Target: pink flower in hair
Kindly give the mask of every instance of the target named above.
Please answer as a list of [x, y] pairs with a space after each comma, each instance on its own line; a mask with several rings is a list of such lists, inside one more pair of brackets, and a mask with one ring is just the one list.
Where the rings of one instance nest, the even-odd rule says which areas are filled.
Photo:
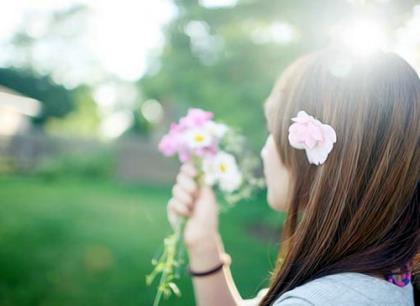
[[309, 162], [312, 164], [318, 165], [323, 164], [326, 160], [328, 155], [331, 151], [336, 140], [336, 134], [334, 129], [329, 125], [321, 123], [320, 121], [309, 115], [304, 111], [299, 111], [296, 118], [292, 118], [293, 123], [289, 128], [289, 133], [288, 138], [291, 146], [297, 149], [304, 149]]

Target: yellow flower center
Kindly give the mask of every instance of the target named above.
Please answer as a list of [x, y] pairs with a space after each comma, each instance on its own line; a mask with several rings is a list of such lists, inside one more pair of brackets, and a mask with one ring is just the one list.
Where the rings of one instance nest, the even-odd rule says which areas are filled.
[[222, 173], [225, 173], [227, 169], [226, 165], [224, 163], [220, 163], [219, 168]]
[[194, 137], [195, 142], [200, 143], [204, 141], [204, 136], [201, 134], [196, 134]]

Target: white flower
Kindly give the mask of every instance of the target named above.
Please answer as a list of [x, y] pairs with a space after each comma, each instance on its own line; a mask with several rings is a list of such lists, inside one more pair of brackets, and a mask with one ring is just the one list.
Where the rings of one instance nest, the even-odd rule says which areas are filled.
[[220, 189], [226, 192], [232, 192], [238, 189], [242, 183], [242, 177], [239, 171], [232, 171], [230, 175], [221, 177], [219, 181], [219, 185]]
[[209, 131], [209, 133], [219, 140], [225, 135], [228, 129], [228, 128], [226, 125], [212, 121], [208, 121], [205, 125], [204, 128]]
[[185, 132], [185, 142], [189, 149], [198, 149], [207, 147], [211, 145], [213, 140], [213, 138], [209, 130], [203, 127], [204, 128], [196, 128], [190, 129]]
[[233, 155], [220, 151], [214, 157], [210, 157], [203, 160], [203, 167], [204, 177], [206, 184], [211, 185], [218, 183], [221, 190], [227, 192], [232, 192], [239, 188], [242, 182], [242, 176], [240, 172], [236, 161]]
[[202, 160], [202, 169], [204, 176], [204, 181], [207, 185], [212, 186], [217, 183], [218, 178], [217, 175], [215, 167], [214, 158], [210, 157], [208, 157]]

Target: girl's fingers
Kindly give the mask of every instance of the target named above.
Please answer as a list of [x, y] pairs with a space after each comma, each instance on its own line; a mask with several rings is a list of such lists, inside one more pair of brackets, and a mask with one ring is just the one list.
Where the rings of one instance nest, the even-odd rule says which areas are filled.
[[184, 204], [190, 209], [192, 209], [193, 203], [193, 196], [182, 188], [180, 185], [175, 185], [172, 191], [174, 198], [179, 202]]
[[175, 212], [171, 209], [170, 208], [168, 204], [167, 209], [168, 218], [170, 225], [173, 227], [171, 228], [175, 228], [176, 226], [176, 224], [178, 220], [178, 218]]
[[172, 191], [173, 196], [168, 203], [167, 209], [168, 217], [170, 224], [174, 227], [176, 223], [179, 216], [190, 217], [193, 209], [194, 200], [194, 196], [197, 191], [198, 187], [194, 179], [197, 173], [195, 167], [191, 164], [184, 164], [181, 168], [181, 170], [177, 177], [177, 182]]
[[177, 214], [185, 217], [189, 217], [191, 214], [191, 212], [189, 208], [184, 204], [180, 202], [173, 198], [169, 201], [168, 206], [168, 210], [171, 210]]
[[187, 175], [182, 172], [177, 176], [177, 185], [179, 185], [184, 191], [188, 193], [193, 194], [195, 193], [197, 189], [197, 185], [193, 178], [192, 177]]

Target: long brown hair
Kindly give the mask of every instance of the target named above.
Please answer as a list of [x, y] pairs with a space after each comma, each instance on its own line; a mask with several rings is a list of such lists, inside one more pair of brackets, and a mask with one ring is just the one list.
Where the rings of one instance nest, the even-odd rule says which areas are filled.
[[[420, 241], [420, 211], [418, 182], [420, 175], [419, 150], [420, 128], [420, 80], [413, 68], [395, 53], [378, 53], [367, 58], [356, 57], [328, 48], [301, 58], [287, 68], [275, 86], [267, 102], [269, 110], [267, 116], [269, 128], [274, 137], [282, 161], [290, 171], [293, 181], [288, 214], [283, 233], [282, 250], [273, 273], [270, 288], [260, 305], [271, 305], [281, 294], [309, 281], [326, 275], [343, 272], [355, 272], [377, 275], [385, 274], [410, 262], [418, 270], [418, 256]], [[337, 135], [337, 141], [323, 166], [315, 166], [308, 163], [304, 151], [293, 149], [288, 142], [288, 130], [291, 120], [301, 109], [333, 127]]]

